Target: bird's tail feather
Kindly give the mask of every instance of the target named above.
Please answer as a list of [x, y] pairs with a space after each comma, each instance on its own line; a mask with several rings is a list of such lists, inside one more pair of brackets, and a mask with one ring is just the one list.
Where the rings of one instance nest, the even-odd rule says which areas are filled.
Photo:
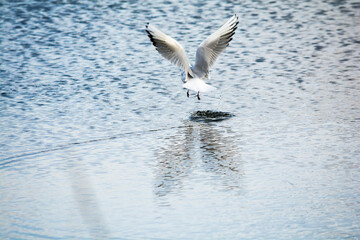
[[194, 78], [190, 80], [188, 80], [184, 85], [183, 83], [183, 87], [187, 88], [187, 89], [199, 92], [208, 92], [216, 89], [216, 88], [210, 85], [206, 84], [204, 80], [198, 78]]

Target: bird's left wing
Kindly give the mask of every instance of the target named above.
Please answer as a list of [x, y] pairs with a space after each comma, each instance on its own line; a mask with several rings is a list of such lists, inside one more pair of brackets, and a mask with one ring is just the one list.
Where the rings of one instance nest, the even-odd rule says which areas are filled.
[[189, 61], [186, 54], [184, 49], [176, 40], [169, 36], [164, 33], [153, 25], [148, 23], [146, 26], [146, 31], [150, 39], [158, 52], [165, 58], [175, 65], [182, 68], [186, 73], [192, 74], [190, 67]]
[[227, 46], [228, 46], [230, 41], [231, 41], [236, 29], [239, 22], [238, 18], [235, 13], [222, 27], [220, 27], [217, 31], [212, 34], [204, 41], [201, 44], [198, 48], [196, 54], [196, 62], [194, 68], [194, 72], [198, 73], [203, 76], [207, 76], [211, 67], [215, 62], [220, 53], [224, 51]]

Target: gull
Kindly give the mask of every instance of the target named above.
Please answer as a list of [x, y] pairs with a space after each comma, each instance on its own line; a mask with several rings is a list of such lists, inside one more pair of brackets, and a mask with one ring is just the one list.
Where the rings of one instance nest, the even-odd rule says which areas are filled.
[[161, 55], [175, 65], [181, 68], [181, 78], [183, 82], [183, 87], [187, 88], [187, 97], [189, 97], [189, 90], [196, 91], [198, 100], [200, 100], [199, 93], [215, 90], [217, 88], [205, 83], [205, 80], [210, 79], [210, 68], [212, 67], [220, 53], [222, 53], [229, 44], [237, 28], [238, 22], [239, 24], [238, 18], [235, 14], [218, 29], [199, 45], [196, 52], [196, 58], [194, 67], [190, 64], [184, 49], [177, 41], [160, 30], [152, 24], [148, 23], [146, 25], [146, 31], [151, 41]]

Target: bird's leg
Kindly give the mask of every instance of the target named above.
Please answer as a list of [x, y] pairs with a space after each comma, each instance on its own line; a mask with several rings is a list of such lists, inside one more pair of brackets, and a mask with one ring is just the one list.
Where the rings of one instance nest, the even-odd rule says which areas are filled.
[[198, 91], [197, 96], [198, 100], [200, 100], [199, 92]]
[[189, 90], [187, 90], [187, 97], [189, 97]]

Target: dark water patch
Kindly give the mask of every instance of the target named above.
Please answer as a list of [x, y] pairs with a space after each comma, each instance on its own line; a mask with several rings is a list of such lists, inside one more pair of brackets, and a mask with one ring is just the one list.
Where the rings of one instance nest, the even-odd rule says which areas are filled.
[[304, 80], [301, 78], [297, 78], [296, 81], [301, 84]]
[[259, 57], [261, 58], [258, 58], [254, 61], [259, 62], [265, 62], [265, 58], [263, 57]]
[[315, 50], [319, 51], [323, 49], [324, 47], [325, 46], [316, 45], [315, 48]]
[[281, 18], [288, 21], [293, 19], [293, 15], [290, 13], [286, 15]]
[[351, 3], [352, 7], [352, 8], [357, 9], [359, 9], [360, 7], [360, 2], [353, 2], [355, 3]]
[[324, 10], [319, 10], [319, 11], [314, 14], [316, 15], [326, 15], [327, 12]]
[[228, 112], [224, 112], [208, 110], [206, 111], [198, 111], [191, 114], [190, 119], [191, 121], [206, 122], [214, 122], [226, 120], [234, 116], [234, 115]]
[[0, 94], [2, 97], [11, 98], [15, 98], [13, 96], [5, 92], [3, 92]]
[[346, 0], [336, 0], [329, 3], [330, 4], [333, 6], [338, 6], [342, 5], [346, 3]]

